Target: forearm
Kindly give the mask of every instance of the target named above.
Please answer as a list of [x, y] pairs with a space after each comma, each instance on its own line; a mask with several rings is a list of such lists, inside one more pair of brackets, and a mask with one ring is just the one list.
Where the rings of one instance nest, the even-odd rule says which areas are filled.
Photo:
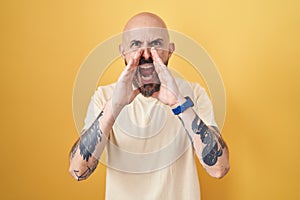
[[217, 178], [221, 178], [228, 172], [229, 168], [229, 154], [228, 149], [217, 128], [212, 126], [207, 126], [197, 115], [191, 107], [178, 116], [179, 117], [191, 139], [197, 156], [200, 162], [207, 172], [212, 176]]
[[104, 149], [108, 139], [110, 132], [115, 120], [112, 109], [111, 105], [111, 101], [109, 101], [102, 112], [98, 116], [95, 120], [90, 127], [85, 130], [83, 130], [79, 138], [72, 148], [70, 154], [70, 166], [69, 171], [72, 176], [77, 180], [83, 180], [89, 177], [96, 168], [98, 164], [98, 161]]

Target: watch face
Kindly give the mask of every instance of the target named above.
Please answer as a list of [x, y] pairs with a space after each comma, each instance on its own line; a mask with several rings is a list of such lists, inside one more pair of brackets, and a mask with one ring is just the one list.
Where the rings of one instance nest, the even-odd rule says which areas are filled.
[[173, 109], [172, 110], [175, 115], [177, 115], [181, 113], [181, 106], [179, 106]]
[[172, 110], [175, 115], [177, 115], [183, 112], [190, 107], [193, 107], [194, 105], [191, 99], [189, 99], [191, 98], [187, 96], [186, 98], [185, 96], [186, 101], [181, 105], [173, 109]]

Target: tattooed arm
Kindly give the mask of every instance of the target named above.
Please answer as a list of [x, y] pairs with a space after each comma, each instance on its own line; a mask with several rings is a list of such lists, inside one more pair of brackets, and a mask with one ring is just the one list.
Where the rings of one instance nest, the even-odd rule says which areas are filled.
[[78, 181], [83, 180], [89, 177], [96, 168], [98, 164], [98, 161], [105, 146], [109, 137], [109, 134], [111, 130], [116, 118], [121, 111], [127, 104], [131, 103], [136, 96], [140, 91], [136, 88], [132, 88], [132, 80], [136, 70], [142, 51], [140, 50], [135, 53], [133, 57], [129, 59], [129, 62], [120, 76], [116, 85], [114, 88], [113, 97], [107, 103], [103, 110], [98, 116], [89, 128], [83, 131], [80, 137], [75, 144], [74, 144], [70, 153], [70, 166], [69, 171], [72, 176]]
[[221, 178], [226, 175], [229, 170], [229, 155], [227, 146], [221, 136], [217, 127], [211, 126], [207, 126], [197, 115], [191, 107], [178, 116], [179, 117], [191, 139], [197, 156], [199, 158], [200, 162], [207, 172], [212, 176], [217, 178]]
[[[182, 113], [179, 117], [193, 142], [193, 146], [200, 161], [203, 166], [210, 175], [214, 177], [221, 178], [229, 171], [228, 151], [227, 147], [221, 137], [221, 136], [216, 128], [205, 125], [201, 119], [195, 113], [191, 107]], [[161, 84], [160, 91], [153, 94], [153, 96], [163, 103], [171, 107], [176, 107], [186, 101], [186, 99], [182, 97], [175, 80], [165, 64], [162, 61], [157, 52], [156, 48], [151, 48], [151, 54], [154, 61], [155, 70], [158, 74]]]
[[105, 146], [109, 137], [109, 133], [114, 123], [114, 118], [112, 112], [111, 105], [111, 101], [109, 101], [102, 112], [100, 113], [90, 127], [82, 131], [81, 135], [77, 141], [73, 146], [70, 153], [70, 164], [69, 171], [72, 176], [78, 181], [83, 180], [87, 178], [91, 175], [98, 165], [98, 161]]

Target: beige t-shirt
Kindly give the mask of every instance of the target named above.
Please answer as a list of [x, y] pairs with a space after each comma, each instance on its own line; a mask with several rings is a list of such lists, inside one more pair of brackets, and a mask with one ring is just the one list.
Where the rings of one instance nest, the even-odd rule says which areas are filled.
[[[121, 112], [117, 118], [112, 130], [105, 149], [102, 155], [101, 162], [107, 165], [106, 184], [106, 199], [111, 200], [166, 200], [170, 199], [175, 200], [200, 200], [200, 190], [197, 171], [194, 158], [194, 150], [189, 137], [179, 118], [173, 114], [169, 106], [163, 104], [155, 98], [149, 97], [147, 98], [139, 94], [132, 103], [126, 106]], [[191, 83], [181, 79], [176, 79], [177, 84], [183, 96], [189, 96], [195, 104], [193, 108], [200, 118], [208, 125], [216, 125], [214, 118], [212, 105], [206, 92], [199, 84]], [[85, 121], [85, 128], [90, 125], [102, 110], [105, 104], [112, 96], [115, 84], [105, 86], [100, 86], [93, 96], [90, 103]]]

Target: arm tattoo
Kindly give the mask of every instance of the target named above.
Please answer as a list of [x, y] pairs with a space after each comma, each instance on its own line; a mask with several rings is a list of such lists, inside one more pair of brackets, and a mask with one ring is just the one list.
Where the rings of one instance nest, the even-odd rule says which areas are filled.
[[79, 175], [79, 170], [74, 170], [74, 173], [77, 178], [78, 181], [83, 180], [89, 177], [93, 172], [96, 168], [98, 164], [98, 160], [96, 158], [93, 162], [93, 163], [91, 167], [87, 166], [87, 168], [83, 173]]
[[79, 139], [78, 139], [73, 146], [71, 150], [70, 155], [69, 156], [71, 161], [73, 159], [77, 150], [79, 143]]
[[[89, 129], [85, 130], [80, 139], [79, 147], [80, 149], [80, 154], [83, 158], [84, 160], [88, 161], [92, 154], [95, 150], [97, 144], [100, 139], [100, 143], [101, 142], [103, 133], [102, 132], [99, 126], [99, 119], [103, 114], [103, 110], [98, 116], [94, 122]], [[90, 170], [89, 168], [86, 170]]]
[[225, 143], [222, 139], [220, 135], [219, 129], [215, 126], [211, 126], [215, 131], [218, 135], [217, 134], [218, 141], [220, 144], [223, 150], [226, 146]]
[[[212, 132], [197, 115], [196, 115], [192, 123], [192, 129], [194, 133], [200, 135], [201, 141], [206, 145], [203, 150], [202, 153], [202, 158], [204, 162], [205, 163], [210, 166], [211, 166], [215, 165], [218, 159], [223, 153], [222, 149], [226, 146], [225, 145], [221, 138], [221, 137], [216, 136], [222, 148], [220, 148], [219, 150], [218, 148], [218, 144], [214, 135]], [[218, 133], [218, 131], [215, 126], [214, 128]]]

